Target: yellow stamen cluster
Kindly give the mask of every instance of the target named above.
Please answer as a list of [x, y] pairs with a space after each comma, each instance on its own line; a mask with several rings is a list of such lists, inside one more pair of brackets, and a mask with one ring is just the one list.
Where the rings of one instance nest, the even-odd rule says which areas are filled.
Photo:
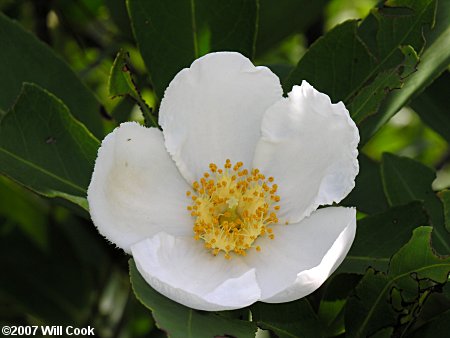
[[275, 238], [270, 225], [278, 223], [277, 212], [280, 208], [277, 204], [281, 199], [276, 193], [278, 188], [272, 176], [267, 178], [257, 169], [248, 170], [243, 168], [243, 162], [237, 162], [234, 166], [228, 158], [222, 169], [212, 162], [209, 166], [209, 172], [205, 172], [202, 178], [192, 184], [193, 191], [187, 191], [186, 195], [193, 201], [187, 208], [195, 220], [193, 229], [196, 241], [201, 239], [205, 242], [205, 246], [214, 256], [223, 251], [225, 258], [230, 259], [232, 253], [245, 256], [246, 250], [254, 247], [257, 252], [261, 251], [260, 246], [253, 245], [259, 236], [267, 235], [271, 239]]

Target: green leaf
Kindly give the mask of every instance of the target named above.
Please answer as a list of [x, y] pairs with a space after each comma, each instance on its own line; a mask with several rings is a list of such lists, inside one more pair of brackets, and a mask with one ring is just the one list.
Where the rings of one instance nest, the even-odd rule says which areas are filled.
[[61, 101], [52, 94], [32, 84], [24, 84], [20, 95], [14, 106], [2, 120], [0, 124], [0, 172], [32, 190], [47, 197], [61, 197], [77, 204], [87, 210], [86, 193], [93, 169], [99, 142], [81, 123], [73, 118], [68, 109]]
[[342, 101], [349, 107], [352, 116], [358, 123], [377, 111], [379, 106], [384, 99], [388, 92], [402, 85], [405, 77], [410, 74], [417, 61], [414, 51], [418, 53], [423, 49], [424, 42], [423, 37], [424, 27], [433, 25], [436, 1], [432, 0], [425, 0], [412, 2], [407, 0], [387, 1], [383, 7], [372, 10], [371, 14], [358, 26], [357, 21], [348, 21], [336, 27], [327, 34], [313, 44], [283, 85], [285, 92], [289, 92], [294, 84], [299, 84], [304, 78], [308, 81], [317, 89], [328, 94], [333, 102]]
[[110, 15], [112, 19], [116, 25], [118, 29], [118, 33], [124, 38], [131, 41], [133, 38], [130, 21], [127, 13], [126, 2], [122, 0], [105, 0], [104, 3], [108, 9]]
[[412, 232], [416, 227], [428, 224], [428, 218], [423, 208], [423, 204], [419, 202], [413, 202], [403, 206], [394, 207], [385, 212], [364, 218], [358, 222], [357, 230], [355, 239], [351, 248], [343, 263], [339, 268], [339, 272], [365, 273], [368, 267], [374, 268], [379, 271], [386, 271], [391, 257], [396, 252], [409, 240]]
[[92, 282], [92, 278], [80, 262], [68, 239], [54, 223], [50, 224], [48, 231], [52, 238], [44, 251], [20, 231], [13, 223], [11, 229], [0, 222], [0, 264], [3, 276], [9, 276], [9, 278], [0, 278], [0, 291], [2, 298], [18, 306], [24, 314], [31, 316], [46, 325], [82, 325], [91, 316], [94, 286]]
[[129, 262], [130, 276], [133, 289], [136, 296], [141, 303], [151, 310], [156, 323], [159, 328], [167, 332], [170, 337], [175, 338], [184, 338], [188, 337], [195, 338], [209, 338], [219, 336], [232, 336], [242, 338], [252, 338], [255, 336], [256, 326], [252, 323], [234, 319], [227, 318], [216, 313], [206, 312], [194, 310], [177, 303], [165, 297], [150, 287], [140, 274], [137, 269], [134, 261], [130, 258]]
[[352, 206], [356, 207], [358, 211], [368, 214], [378, 213], [384, 211], [389, 207], [383, 190], [380, 168], [380, 164], [374, 161], [361, 152], [358, 157], [360, 169], [355, 181], [355, 187], [351, 192], [340, 204], [344, 206]]
[[272, 331], [277, 337], [284, 338], [307, 337], [316, 338], [324, 336], [321, 325], [317, 315], [313, 310], [307, 299], [305, 298], [292, 302], [280, 304], [271, 304], [259, 302], [251, 306], [252, 316], [253, 321], [257, 322], [258, 326], [264, 329]]
[[143, 114], [145, 121], [146, 127], [158, 127], [158, 123], [156, 117], [152, 114], [152, 110], [145, 102], [136, 86], [128, 65], [129, 61], [129, 54], [123, 50], [120, 50], [117, 55], [113, 63], [108, 81], [108, 91], [111, 96], [129, 96], [138, 104]]
[[3, 203], [0, 203], [0, 216], [3, 216], [18, 226], [27, 237], [31, 241], [43, 251], [48, 245], [48, 238], [49, 236], [47, 228], [48, 214], [48, 207], [42, 199], [28, 191], [20, 187], [16, 184], [4, 177], [0, 176], [0, 199]]
[[284, 82], [283, 87], [286, 93], [290, 91], [294, 85], [300, 84], [302, 80], [306, 80], [321, 92], [327, 93], [333, 102], [343, 100], [352, 91], [359, 87], [365, 80], [366, 74], [376, 66], [376, 60], [369, 52], [367, 48], [357, 34], [358, 25], [358, 21], [352, 20], [339, 25], [323, 36], [316, 41], [298, 63], [296, 67]]
[[436, 80], [422, 93], [411, 102], [411, 107], [417, 112], [424, 123], [425, 123], [441, 135], [450, 144], [450, 115], [448, 112], [448, 96], [450, 85], [450, 71], [446, 71]]
[[438, 292], [430, 294], [423, 306], [419, 315], [416, 322], [412, 326], [409, 332], [413, 332], [417, 330], [421, 331], [421, 329], [426, 327], [431, 328], [428, 326], [434, 326], [436, 319], [438, 323], [441, 317], [445, 312], [450, 311], [450, 283], [447, 282]]
[[284, 39], [293, 34], [302, 32], [320, 18], [325, 6], [330, 1], [326, 0], [317, 0], [313, 1], [305, 0], [285, 0], [283, 1], [259, 0], [259, 13], [258, 34], [256, 44], [256, 54], [260, 55], [279, 44]]
[[376, 333], [371, 336], [371, 338], [391, 338], [394, 331], [395, 330], [391, 327], [383, 329], [382, 329]]
[[436, 250], [442, 254], [446, 254], [450, 253], [450, 237], [444, 226], [444, 222], [442, 204], [434, 191], [432, 190], [431, 185], [436, 176], [434, 170], [414, 160], [405, 157], [401, 157], [388, 153], [384, 153], [382, 159], [382, 177], [384, 189], [388, 201], [391, 206], [405, 204], [414, 201], [423, 201], [424, 206], [430, 217], [431, 222], [434, 228], [433, 235], [433, 244]]
[[417, 54], [411, 46], [405, 46], [407, 47], [400, 48], [404, 56], [403, 62], [396, 67], [382, 72], [378, 74], [371, 84], [365, 87], [352, 99], [347, 107], [351, 113], [352, 118], [359, 124], [367, 117], [376, 113], [381, 103], [387, 94], [391, 91], [402, 87], [405, 78], [416, 70], [416, 66], [419, 60]]
[[344, 318], [346, 301], [349, 296], [362, 277], [361, 275], [343, 273], [334, 273], [320, 289], [325, 291], [320, 292], [322, 296], [318, 312], [319, 318], [326, 337], [333, 337], [338, 336], [345, 332], [345, 327]]
[[446, 190], [439, 192], [438, 195], [441, 200], [443, 205], [444, 213], [445, 227], [448, 232], [450, 232], [450, 190]]
[[135, 105], [135, 100], [129, 97], [124, 97], [114, 108], [111, 112], [111, 114], [115, 121], [119, 123], [125, 122], [129, 120], [133, 109]]
[[143, 58], [149, 71], [156, 95], [161, 99], [164, 91], [174, 76], [182, 69], [188, 67], [197, 58], [209, 52], [225, 50], [237, 51], [250, 58], [253, 56], [257, 21], [257, 0], [232, 0], [228, 1], [214, 0], [205, 1], [187, 0], [170, 1], [142, 0], [128, 0], [128, 8], [132, 23], [133, 31]]
[[446, 337], [450, 331], [450, 310], [446, 311], [432, 321], [415, 331], [407, 337], [418, 338], [429, 338]]
[[[391, 93], [387, 99], [381, 106], [378, 114], [369, 117], [360, 128], [361, 140], [360, 144], [365, 144], [375, 132], [414, 97], [423, 90], [437, 77], [447, 68], [450, 62], [450, 1], [437, 1], [436, 22], [434, 29], [425, 36], [427, 41], [425, 50], [420, 54], [420, 63], [417, 71], [406, 79], [405, 84], [402, 88]], [[417, 1], [418, 5], [424, 1]]]
[[46, 45], [38, 40], [31, 34], [27, 32], [18, 24], [0, 13], [0, 45], [2, 49], [0, 56], [0, 74], [2, 74], [0, 84], [0, 109], [7, 111], [15, 101], [21, 89], [23, 82], [32, 82], [50, 91], [63, 100], [74, 116], [77, 119], [87, 126], [92, 133], [98, 137], [103, 137], [103, 129], [101, 121], [100, 104], [93, 94], [79, 79], [64, 61], [59, 57]]
[[[399, 323], [407, 327], [414, 319], [428, 295], [447, 282], [450, 271], [450, 257], [444, 258], [435, 255], [430, 245], [432, 227], [420, 227], [414, 230], [411, 240], [392, 257], [387, 274], [377, 273], [372, 269], [368, 271], [356, 288], [355, 295], [350, 298], [346, 309], [346, 328], [348, 337], [367, 337], [386, 327], [393, 326]], [[397, 326], [397, 330], [403, 331], [403, 326]]]
[[133, 97], [139, 96], [135, 85], [128, 67], [128, 63], [129, 55], [124, 50], [120, 50], [116, 56], [111, 69], [108, 81], [108, 87], [109, 95], [113, 97], [118, 96], [122, 96], [129, 95]]

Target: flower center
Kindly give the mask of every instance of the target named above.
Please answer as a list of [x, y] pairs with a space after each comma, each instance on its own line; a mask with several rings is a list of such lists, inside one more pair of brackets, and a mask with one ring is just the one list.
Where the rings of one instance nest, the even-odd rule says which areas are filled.
[[277, 212], [281, 207], [275, 204], [280, 201], [280, 197], [276, 195], [277, 187], [273, 177], [266, 178], [258, 169], [247, 170], [242, 168], [244, 163], [238, 162], [233, 166], [228, 158], [222, 170], [214, 162], [209, 165], [209, 172], [205, 172], [202, 178], [192, 184], [192, 191], [187, 191], [186, 195], [192, 199], [192, 203], [187, 208], [195, 219], [193, 228], [195, 240], [203, 239], [205, 246], [214, 255], [224, 252], [225, 258], [230, 259], [230, 253], [234, 252], [236, 254], [245, 256], [248, 249], [253, 248], [257, 251], [261, 250], [260, 246], [255, 245], [256, 238], [267, 234], [270, 239], [275, 238], [270, 225], [278, 223]]

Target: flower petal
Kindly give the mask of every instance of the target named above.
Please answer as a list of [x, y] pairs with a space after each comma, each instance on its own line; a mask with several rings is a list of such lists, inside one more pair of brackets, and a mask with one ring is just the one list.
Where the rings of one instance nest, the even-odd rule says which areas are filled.
[[304, 80], [302, 85], [294, 87], [288, 98], [283, 98], [267, 110], [262, 123], [262, 136], [257, 146], [253, 165], [267, 176], [274, 176], [279, 187], [278, 192], [281, 198], [281, 209], [278, 215], [280, 219], [295, 223], [307, 216], [319, 206], [341, 201], [354, 188], [354, 180], [359, 170], [357, 158], [358, 153], [357, 148], [359, 140], [359, 134], [356, 126], [342, 102], [333, 105], [328, 96], [317, 91]]
[[305, 296], [316, 290], [331, 274], [341, 263], [349, 250], [354, 239], [356, 228], [356, 210], [352, 208], [330, 207], [318, 210], [297, 224], [281, 225], [273, 227], [275, 238], [271, 240], [265, 237], [258, 240], [258, 244], [261, 248], [261, 252], [251, 252], [245, 259], [248, 265], [256, 268], [258, 283], [262, 291], [261, 300], [265, 302], [275, 303], [291, 301]]
[[129, 253], [131, 245], [160, 231], [164, 231], [175, 234], [192, 234], [192, 220], [186, 208], [188, 201], [186, 197], [186, 192], [189, 187], [178, 171], [174, 163], [165, 149], [162, 132], [155, 128], [145, 128], [136, 123], [123, 123], [104, 139], [98, 153], [94, 171], [88, 191], [88, 200], [92, 219], [101, 234]]
[[256, 67], [246, 58], [239, 53], [229, 52], [210, 53], [194, 61], [190, 68], [184, 69], [177, 74], [166, 90], [159, 110], [159, 122], [163, 129], [167, 149], [175, 161], [183, 176], [190, 182], [200, 178], [211, 162], [221, 166], [228, 157], [232, 162], [243, 161], [247, 166], [251, 165], [255, 146], [260, 136], [261, 119], [265, 110], [282, 97], [282, 90], [278, 77], [265, 67]]
[[169, 298], [188, 307], [200, 310], [213, 311], [236, 309], [250, 305], [260, 298], [260, 290], [256, 282], [255, 270], [249, 268], [239, 258], [228, 260], [219, 256], [215, 257], [205, 249], [201, 243], [194, 240], [193, 236], [187, 237], [175, 237], [162, 232], [131, 246], [131, 250], [138, 269], [142, 276], [155, 290]]

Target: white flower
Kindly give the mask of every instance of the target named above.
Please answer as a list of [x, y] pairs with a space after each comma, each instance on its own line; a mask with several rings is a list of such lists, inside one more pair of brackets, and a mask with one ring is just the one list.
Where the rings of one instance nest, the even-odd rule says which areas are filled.
[[124, 123], [103, 140], [88, 191], [88, 199], [92, 218], [100, 233], [128, 253], [132, 254], [143, 277], [154, 289], [175, 301], [192, 308], [211, 311], [241, 308], [258, 301], [273, 303], [292, 301], [308, 295], [319, 287], [340, 264], [351, 246], [356, 230], [355, 208], [329, 207], [316, 210], [319, 206], [341, 201], [353, 188], [358, 169], [357, 155], [358, 131], [343, 103], [332, 104], [328, 96], [317, 91], [305, 81], [284, 98], [278, 78], [268, 68], [255, 66], [239, 53], [221, 52], [206, 55], [178, 73], [168, 87], [160, 106], [159, 122], [163, 130], [142, 127], [136, 123]]

